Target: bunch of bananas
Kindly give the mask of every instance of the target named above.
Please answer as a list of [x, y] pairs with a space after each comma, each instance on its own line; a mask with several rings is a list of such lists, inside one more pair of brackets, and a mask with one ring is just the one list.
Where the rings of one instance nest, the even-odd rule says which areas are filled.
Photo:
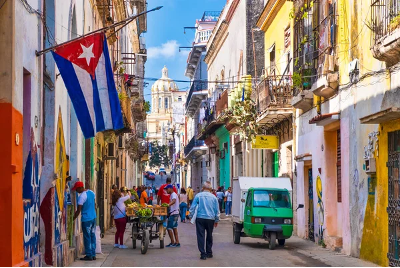
[[138, 210], [136, 214], [140, 217], [150, 217], [152, 214], [152, 210], [149, 208], [142, 208]]

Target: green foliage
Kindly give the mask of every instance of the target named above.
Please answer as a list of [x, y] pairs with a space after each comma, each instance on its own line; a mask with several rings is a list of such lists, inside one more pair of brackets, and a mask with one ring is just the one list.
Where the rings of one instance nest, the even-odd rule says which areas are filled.
[[296, 72], [294, 72], [292, 76], [293, 84], [294, 87], [297, 88], [301, 88], [302, 86], [302, 77], [300, 73]]
[[153, 142], [152, 145], [152, 152], [149, 160], [149, 164], [150, 168], [153, 168], [163, 166], [168, 166], [169, 164], [168, 151], [168, 146], [164, 145], [158, 145], [157, 142]]
[[391, 20], [389, 24], [389, 29], [392, 31], [399, 27], [400, 23], [400, 14], [398, 15], [392, 19]]
[[229, 124], [235, 124], [236, 126], [235, 134], [239, 135], [244, 138], [248, 141], [252, 141], [258, 133], [258, 128], [256, 123], [257, 115], [257, 111], [256, 104], [251, 98], [251, 90], [245, 90], [245, 96], [244, 100], [238, 99], [234, 106], [227, 112], [225, 116], [229, 119]]
[[142, 107], [144, 107], [144, 111], [146, 112], [150, 112], [151, 106], [149, 101], [145, 101], [147, 102], [144, 102], [144, 106]]

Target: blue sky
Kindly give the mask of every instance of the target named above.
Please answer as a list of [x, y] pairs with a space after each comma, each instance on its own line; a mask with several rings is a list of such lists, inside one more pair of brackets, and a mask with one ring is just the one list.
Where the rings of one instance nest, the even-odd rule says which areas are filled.
[[[185, 35], [183, 27], [194, 26], [196, 19], [200, 19], [205, 11], [221, 11], [227, 0], [148, 0], [148, 10], [158, 6], [164, 6], [161, 10], [155, 11], [148, 14], [147, 19], [147, 33], [142, 34], [145, 37], [148, 57], [145, 67], [145, 77], [156, 78], [160, 78], [162, 68], [166, 65], [169, 70], [169, 77], [173, 79], [182, 80], [190, 80], [184, 74], [189, 49], [179, 51], [179, 46], [190, 46], [194, 38], [194, 30], [187, 30]], [[150, 100], [150, 97], [152, 81], [144, 81], [150, 83], [144, 90], [146, 100]], [[188, 83], [178, 83], [179, 90], [187, 90], [189, 85]]]

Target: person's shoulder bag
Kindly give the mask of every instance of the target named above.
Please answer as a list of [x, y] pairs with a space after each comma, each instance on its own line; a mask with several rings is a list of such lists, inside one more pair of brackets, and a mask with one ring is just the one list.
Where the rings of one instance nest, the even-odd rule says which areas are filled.
[[117, 207], [119, 211], [123, 214], [127, 221], [129, 220], [129, 217], [125, 214], [127, 213], [123, 213], [120, 208], [119, 208], [117, 204], [116, 205], [115, 207]]

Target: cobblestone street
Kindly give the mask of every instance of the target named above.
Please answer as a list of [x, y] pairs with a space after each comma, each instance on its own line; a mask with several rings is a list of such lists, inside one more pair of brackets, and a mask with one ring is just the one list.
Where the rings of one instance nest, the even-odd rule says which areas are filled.
[[[132, 249], [132, 243], [130, 237], [130, 226], [128, 223], [125, 235], [126, 245], [130, 248], [126, 249], [113, 248], [114, 240], [114, 228], [109, 231], [102, 240], [102, 249], [103, 255], [97, 253], [97, 260], [89, 262], [79, 261], [74, 262], [72, 266], [96, 267], [101, 266], [107, 267], [126, 266], [172, 267], [193, 266], [212, 266], [216, 267], [221, 266], [227, 267], [232, 266], [236, 267], [241, 266], [282, 266], [339, 267], [376, 266], [373, 264], [319, 247], [308, 241], [295, 237], [288, 239], [284, 248], [278, 247], [272, 251], [268, 249], [268, 242], [261, 240], [246, 238], [242, 238], [240, 245], [234, 244], [232, 240], [232, 229], [230, 220], [224, 219], [214, 231], [214, 258], [200, 261], [195, 232], [195, 226], [189, 223], [179, 225], [179, 231], [181, 248], [168, 248], [160, 249], [158, 240], [152, 242], [146, 255], [141, 255], [140, 250], [139, 241], [137, 241], [137, 249]], [[169, 238], [166, 238], [165, 244], [169, 244]]]

